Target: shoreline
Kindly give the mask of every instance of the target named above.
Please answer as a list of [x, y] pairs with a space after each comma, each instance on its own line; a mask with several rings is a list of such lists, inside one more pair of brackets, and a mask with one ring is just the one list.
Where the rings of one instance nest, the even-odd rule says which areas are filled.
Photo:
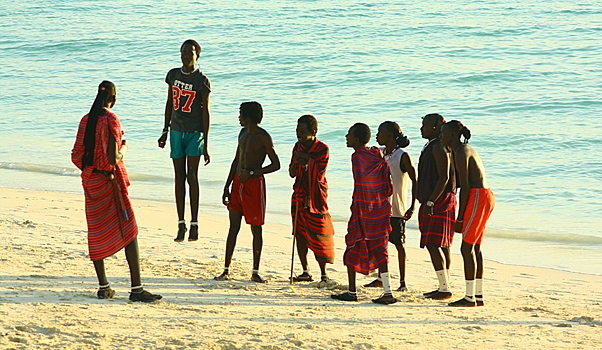
[[[174, 244], [172, 222], [175, 209], [172, 205], [132, 199], [140, 230], [139, 239], [143, 282], [149, 291], [163, 295], [163, 300], [154, 304], [128, 303], [129, 276], [124, 254], [120, 252], [106, 260], [108, 278], [117, 294], [113, 300], [95, 299], [97, 284], [92, 264], [87, 255], [86, 230], [83, 196], [69, 193], [0, 188], [0, 315], [0, 347], [49, 349], [68, 344], [70, 349], [131, 348], [286, 349], [302, 348], [331, 349], [465, 348], [479, 346], [490, 348], [600, 348], [602, 341], [598, 335], [602, 322], [602, 282], [602, 276], [574, 273], [543, 268], [508, 265], [486, 260], [485, 283], [485, 308], [451, 308], [446, 303], [463, 296], [464, 286], [461, 258], [454, 253], [451, 272], [453, 299], [446, 301], [425, 300], [420, 295], [437, 285], [427, 252], [416, 248], [408, 249], [407, 270], [409, 293], [394, 293], [400, 302], [389, 306], [375, 305], [369, 300], [381, 294], [381, 289], [359, 288], [359, 303], [347, 303], [329, 299], [330, 294], [346, 288], [346, 268], [342, 265], [343, 237], [335, 237], [336, 263], [327, 265], [329, 276], [340, 283], [339, 289], [321, 289], [311, 284], [288, 284], [292, 238], [287, 225], [269, 224], [264, 225], [264, 245], [260, 273], [271, 282], [263, 286], [249, 281], [251, 272], [251, 233], [245, 224], [241, 229], [232, 265], [233, 281], [221, 282], [211, 280], [222, 271], [227, 224], [227, 217], [200, 213], [203, 223], [198, 242]], [[396, 249], [390, 249], [390, 264], [393, 275], [392, 287], [398, 287]], [[308, 258], [314, 277], [319, 270], [311, 252]], [[358, 275], [359, 287], [374, 277]], [[295, 259], [295, 273], [302, 271]]]
[[[598, 262], [602, 263], [602, 252], [597, 241], [602, 239], [595, 236], [582, 236], [587, 242], [566, 241], [561, 233], [559, 237], [537, 232], [504, 230], [488, 227], [484, 244], [485, 260], [508, 265], [551, 269], [558, 271], [581, 273], [597, 276], [602, 276], [602, 271], [594, 267]], [[37, 192], [64, 193], [83, 197], [80, 176], [74, 177], [69, 176], [73, 181], [68, 182], [64, 188], [50, 188], [38, 189], [19, 186], [15, 187], [0, 185], [0, 189], [11, 189]], [[130, 198], [134, 201], [150, 202], [159, 205], [166, 205], [171, 211], [172, 216], [166, 215], [176, 228], [176, 214], [173, 199], [153, 198], [146, 198], [136, 191], [137, 186], [131, 186], [130, 191]], [[406, 249], [415, 249], [419, 251], [424, 251], [419, 247], [420, 233], [418, 229], [417, 214], [406, 224], [407, 234], [407, 240]], [[267, 225], [281, 225], [291, 230], [289, 222], [290, 216], [272, 210], [275, 204], [269, 201], [268, 193], [268, 208], [266, 219]], [[227, 232], [227, 209], [221, 204], [200, 204], [199, 215], [219, 216], [226, 219], [225, 229]], [[335, 237], [344, 238], [346, 230], [347, 221], [335, 221]], [[456, 234], [452, 248], [456, 261], [461, 263], [460, 249], [461, 237]], [[550, 257], [555, 255], [563, 258], [554, 260]], [[287, 222], [288, 225], [275, 222]], [[532, 237], [531, 241], [525, 237]], [[75, 189], [71, 191], [66, 188]]]

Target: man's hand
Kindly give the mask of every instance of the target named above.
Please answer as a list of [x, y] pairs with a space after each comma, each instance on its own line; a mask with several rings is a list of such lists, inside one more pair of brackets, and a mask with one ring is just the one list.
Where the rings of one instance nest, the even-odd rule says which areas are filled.
[[425, 205], [424, 211], [425, 215], [430, 217], [431, 216], [433, 215], [433, 206], [431, 206]]
[[455, 224], [454, 231], [459, 233], [463, 232], [463, 221], [459, 220], [461, 221], [456, 221]]
[[243, 183], [245, 182], [251, 177], [248, 170], [244, 169], [240, 175], [239, 174], [239, 179], [241, 183]]
[[209, 164], [211, 159], [210, 154], [208, 150], [208, 146], [207, 148], [206, 144], [203, 150], [204, 164], [206, 167]]
[[167, 133], [163, 133], [158, 140], [158, 147], [160, 148], [164, 148], [166, 144], [167, 137]]
[[300, 152], [296, 154], [295, 155], [293, 161], [298, 164], [299, 164], [303, 166], [307, 164], [309, 160], [309, 155], [306, 153]]
[[228, 188], [224, 188], [223, 194], [222, 197], [222, 202], [226, 207], [230, 202], [231, 195], [230, 192]]
[[414, 211], [414, 207], [413, 206], [408, 209], [407, 210], [404, 215], [402, 219], [405, 221], [408, 221], [412, 216]]

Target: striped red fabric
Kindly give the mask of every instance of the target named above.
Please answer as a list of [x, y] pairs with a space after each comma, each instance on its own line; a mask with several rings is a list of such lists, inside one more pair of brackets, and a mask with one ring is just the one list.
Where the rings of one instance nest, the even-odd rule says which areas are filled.
[[380, 149], [363, 147], [356, 150], [352, 156], [352, 168], [354, 180], [354, 189], [351, 210], [352, 214], [348, 224], [348, 231], [345, 237], [347, 248], [344, 255], [344, 264], [351, 267], [357, 272], [367, 275], [370, 271], [374, 270], [384, 263], [388, 262], [388, 236], [391, 230], [390, 220], [391, 210], [389, 198], [392, 193], [392, 186], [389, 166]]
[[[72, 161], [82, 172], [81, 176], [85, 197], [85, 208], [88, 227], [88, 244], [90, 260], [101, 260], [114, 254], [131, 242], [138, 235], [138, 229], [128, 194], [127, 188], [130, 184], [129, 179], [122, 160], [114, 167], [110, 164], [108, 158], [109, 131], [112, 133], [119, 147], [121, 147], [123, 133], [119, 120], [115, 114], [107, 110], [104, 115], [99, 116], [96, 129], [96, 142], [93, 165], [82, 169], [82, 161], [84, 150], [83, 142], [88, 118], [87, 113], [82, 119], [79, 125], [77, 136], [71, 155]], [[108, 180], [101, 174], [93, 172], [93, 168], [103, 171], [114, 171], [117, 190], [120, 201], [126, 214], [119, 213], [112, 182]]]
[[293, 225], [295, 221], [295, 205], [299, 204], [296, 234], [299, 240], [303, 240], [312, 251], [319, 262], [334, 263], [334, 229], [326, 201], [328, 186], [325, 174], [329, 158], [329, 150], [327, 145], [317, 139], [311, 146], [307, 147], [300, 143], [296, 143], [292, 153], [293, 157], [299, 152], [307, 153], [309, 157], [308, 166], [303, 166], [298, 169], [293, 187], [292, 204], [291, 210]]
[[453, 242], [455, 220], [456, 204], [456, 199], [455, 194], [451, 192], [446, 192], [438, 199], [433, 208], [433, 215], [429, 217], [424, 214], [425, 203], [421, 205], [419, 211], [419, 227], [421, 234], [420, 248], [424, 248], [428, 244], [433, 244], [442, 247], [450, 247]]

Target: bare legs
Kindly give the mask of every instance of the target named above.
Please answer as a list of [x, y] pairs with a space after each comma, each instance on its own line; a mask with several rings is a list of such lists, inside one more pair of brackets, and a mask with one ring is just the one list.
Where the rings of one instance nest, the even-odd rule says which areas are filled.
[[[141, 277], [139, 263], [139, 251], [136, 237], [125, 247], [126, 260], [128, 261], [131, 279], [131, 287], [141, 286]], [[100, 260], [93, 261], [99, 284], [101, 286], [109, 284], [106, 274], [105, 268], [104, 259]]]
[[449, 247], [440, 247], [435, 245], [427, 244], [426, 247], [430, 255], [433, 266], [436, 272], [443, 269], [449, 270], [451, 263], [451, 253]]
[[[229, 210], [229, 217], [230, 225], [226, 242], [225, 261], [224, 265], [225, 267], [224, 272], [219, 276], [215, 277], [216, 280], [226, 280], [230, 278], [229, 273], [229, 269], [232, 259], [238, 234], [240, 230], [243, 214], [241, 211], [235, 211]], [[262, 230], [262, 226], [258, 225], [251, 225], [251, 229], [253, 236], [253, 272], [251, 280], [261, 283], [267, 283], [267, 281], [261, 278], [258, 273], [260, 262], [263, 243]]]
[[[304, 271], [309, 271], [309, 269], [307, 257], [309, 249], [308, 250], [307, 243], [302, 239], [296, 239], [296, 245], [298, 254], [301, 265]], [[327, 280], [326, 266], [326, 262], [318, 261], [321, 273], [321, 280]], [[309, 278], [312, 276], [308, 274]]]
[[[132, 292], [130, 295], [130, 300], [135, 301], [150, 302], [162, 299], [161, 295], [152, 294], [143, 290], [141, 279], [139, 260], [139, 250], [137, 240], [135, 237], [125, 248], [125, 253], [130, 272]], [[93, 261], [100, 287], [97, 296], [102, 299], [112, 298], [114, 296], [115, 292], [110, 288], [105, 269], [104, 259]]]
[[[200, 161], [200, 156], [189, 156], [185, 157], [177, 158], [172, 159], [175, 173], [175, 193], [176, 205], [179, 223], [178, 235], [175, 240], [179, 242], [183, 241], [186, 230], [185, 219], [186, 182], [188, 182], [190, 199], [191, 215], [191, 222], [198, 223], [198, 213], [200, 192], [199, 188], [198, 173], [198, 169]], [[192, 224], [190, 235], [192, 240], [196, 240], [198, 236], [198, 226]]]
[[451, 298], [452, 294], [449, 288], [449, 275], [448, 275], [451, 263], [451, 253], [449, 247], [441, 247], [437, 245], [427, 244], [426, 247], [430, 255], [433, 266], [439, 281], [439, 289], [424, 294], [425, 297], [440, 300]]

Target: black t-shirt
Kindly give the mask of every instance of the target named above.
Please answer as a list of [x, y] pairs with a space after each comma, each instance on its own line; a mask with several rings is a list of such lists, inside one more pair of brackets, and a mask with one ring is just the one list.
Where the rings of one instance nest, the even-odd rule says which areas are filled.
[[172, 130], [187, 132], [202, 132], [203, 128], [202, 121], [202, 103], [203, 97], [211, 92], [211, 83], [208, 77], [198, 70], [188, 75], [184, 74], [180, 68], [174, 68], [169, 71], [165, 80], [172, 88], [173, 107], [170, 126]]

